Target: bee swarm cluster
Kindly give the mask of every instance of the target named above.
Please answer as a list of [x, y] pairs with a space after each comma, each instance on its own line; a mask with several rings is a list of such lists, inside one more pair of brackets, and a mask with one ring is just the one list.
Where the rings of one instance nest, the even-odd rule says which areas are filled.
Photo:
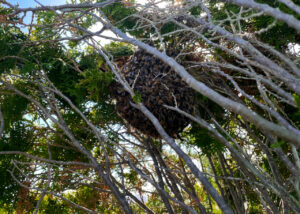
[[[121, 73], [138, 96], [140, 96], [141, 100], [145, 105], [157, 118], [163, 127], [170, 136], [174, 137], [184, 129], [188, 125], [189, 121], [186, 117], [174, 111], [167, 109], [162, 105], [176, 106], [180, 109], [188, 113], [193, 113], [195, 98], [194, 91], [184, 83], [178, 75], [167, 65], [159, 59], [154, 57], [142, 50], [135, 51], [135, 53], [123, 67]], [[121, 117], [127, 121], [131, 126], [137, 129], [144, 134], [157, 138], [159, 138], [159, 135], [152, 123], [146, 117], [142, 112], [131, 106], [130, 102], [134, 102], [130, 96], [119, 83], [113, 87], [112, 93], [116, 99], [116, 108]]]

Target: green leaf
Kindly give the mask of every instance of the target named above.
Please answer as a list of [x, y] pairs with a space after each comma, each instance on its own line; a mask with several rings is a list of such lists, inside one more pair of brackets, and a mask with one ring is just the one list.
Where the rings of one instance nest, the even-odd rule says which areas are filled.
[[138, 91], [135, 96], [132, 97], [134, 98], [132, 98], [135, 103], [141, 103], [142, 102], [142, 98], [140, 93]]
[[295, 100], [296, 104], [298, 107], [299, 109], [300, 107], [300, 98], [297, 94], [293, 94], [293, 96]]
[[191, 128], [185, 133], [184, 132], [184, 137], [188, 139], [188, 144], [198, 146], [196, 147], [201, 148], [201, 151], [205, 154], [209, 156], [216, 153], [221, 152], [224, 150], [224, 145], [217, 140], [211, 136], [210, 136], [209, 132], [205, 129], [201, 128], [198, 124], [194, 123], [193, 123]]
[[33, 69], [34, 69], [34, 64], [30, 62], [28, 62], [28, 64], [27, 62], [21, 70], [20, 73], [23, 74], [31, 74]]
[[104, 46], [104, 47], [108, 53], [115, 57], [126, 56], [132, 55], [134, 51], [132, 46], [125, 43], [119, 42], [112, 42], [108, 44]]
[[280, 147], [286, 143], [283, 141], [278, 141], [270, 145], [270, 148], [274, 149]]

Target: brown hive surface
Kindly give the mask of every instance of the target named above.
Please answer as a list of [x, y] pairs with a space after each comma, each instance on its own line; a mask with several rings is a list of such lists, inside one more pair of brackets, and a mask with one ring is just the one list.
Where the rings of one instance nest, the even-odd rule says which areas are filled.
[[[193, 113], [195, 100], [195, 95], [193, 90], [184, 83], [178, 75], [167, 65], [159, 59], [154, 57], [142, 50], [138, 50], [123, 67], [121, 73], [128, 82], [131, 87], [133, 86], [135, 93], [141, 95], [141, 100], [145, 105], [158, 119], [163, 127], [170, 136], [174, 137], [188, 125], [189, 121], [187, 118], [176, 112], [166, 109], [163, 105], [175, 106], [189, 113]], [[133, 127], [137, 129], [144, 134], [159, 138], [159, 135], [155, 128], [142, 112], [131, 106], [132, 99], [128, 93], [124, 91], [123, 87], [117, 83], [113, 90], [114, 95], [117, 101], [116, 108], [119, 114]]]

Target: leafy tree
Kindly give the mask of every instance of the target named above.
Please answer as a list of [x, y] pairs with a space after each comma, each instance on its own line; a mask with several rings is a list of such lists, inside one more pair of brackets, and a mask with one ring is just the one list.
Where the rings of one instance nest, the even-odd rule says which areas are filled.
[[[299, 54], [300, 9], [299, 0], [219, 1], [170, 1], [141, 3], [132, 1], [107, 1], [75, 1], [54, 7], [40, 5], [34, 8], [18, 8], [5, 1], [1, 1], [0, 18], [0, 168], [0, 212], [21, 213], [219, 213], [300, 213], [300, 193], [299, 186], [300, 160], [299, 102], [300, 90]], [[25, 23], [22, 17], [30, 12], [34, 15], [32, 23]], [[175, 122], [168, 126], [168, 121], [180, 121], [187, 127], [181, 127]], [[178, 131], [170, 136], [169, 126]], [[110, 43], [103, 45], [103, 39], [110, 39]], [[117, 36], [106, 36], [107, 31]]]

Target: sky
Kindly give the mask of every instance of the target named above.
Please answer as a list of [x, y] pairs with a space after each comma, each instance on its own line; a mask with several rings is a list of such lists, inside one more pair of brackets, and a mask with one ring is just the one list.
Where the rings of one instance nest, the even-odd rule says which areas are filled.
[[[8, 0], [6, 1], [14, 5], [19, 4], [20, 9], [21, 8], [32, 7], [38, 6], [38, 2], [37, 4], [34, 0]], [[38, 0], [41, 4], [50, 6], [63, 4], [67, 1], [65, 0]], [[24, 21], [25, 23], [29, 23], [31, 20], [31, 13], [28, 13], [25, 18]]]
[[[39, 5], [33, 0], [8, 0], [6, 1], [12, 4], [20, 3], [19, 4], [19, 6], [22, 7], [33, 7], [37, 5]], [[37, 1], [41, 3], [41, 4], [48, 5], [57, 5], [65, 3], [65, 0], [39, 0]]]
[[[20, 9], [21, 8], [32, 7], [38, 6], [38, 2], [37, 4], [34, 0], [8, 0], [6, 1], [14, 5], [19, 4]], [[51, 6], [65, 4], [66, 0], [36, 0], [39, 2], [44, 5]], [[102, 27], [100, 23], [96, 23], [90, 30], [92, 31], [96, 31], [100, 29]], [[24, 19], [24, 23], [30, 23], [31, 19], [31, 13], [27, 13], [25, 18]], [[103, 35], [112, 37], [116, 37], [115, 36], [112, 32], [106, 31], [103, 34]], [[108, 43], [111, 41], [106, 39], [101, 38], [100, 40], [103, 45]], [[137, 3], [143, 4], [147, 3], [147, 0], [136, 0]], [[28, 31], [27, 28], [21, 28], [25, 31], [23, 32], [27, 32]], [[160, 0], [156, 0], [158, 1]]]
[[[21, 8], [34, 7], [38, 6], [38, 2], [37, 4], [34, 0], [8, 0], [6, 1], [14, 5], [19, 4], [20, 9]], [[66, 0], [36, 0], [39, 2], [44, 5], [51, 6], [65, 4], [66, 2]], [[29, 24], [31, 20], [31, 12], [30, 12], [28, 13], [27, 13], [24, 19], [24, 23]], [[101, 28], [101, 24], [98, 23], [93, 26], [91, 30], [94, 31], [98, 30]], [[111, 40], [101, 39], [101, 42], [103, 45], [109, 43], [110, 41]], [[116, 36], [112, 33], [110, 32], [104, 32], [104, 35], [114, 37]], [[21, 28], [24, 32], [28, 32], [28, 29], [26, 28], [21, 27]], [[146, 1], [144, 0], [138, 0], [141, 1]], [[95, 39], [98, 40], [100, 39]]]

